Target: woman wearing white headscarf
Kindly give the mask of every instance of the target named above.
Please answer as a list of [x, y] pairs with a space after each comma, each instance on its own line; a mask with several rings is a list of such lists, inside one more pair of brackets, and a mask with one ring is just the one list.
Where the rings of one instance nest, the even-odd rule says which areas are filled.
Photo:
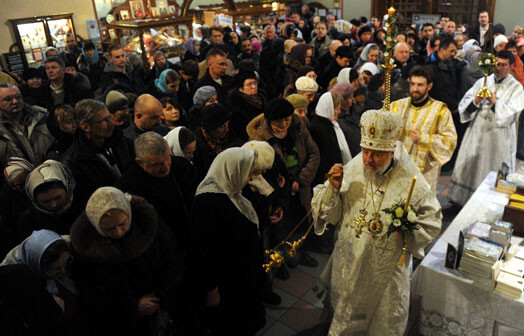
[[265, 325], [265, 313], [261, 300], [263, 276], [263, 253], [262, 244], [258, 229], [259, 221], [257, 214], [250, 201], [242, 195], [242, 190], [253, 176], [256, 155], [254, 151], [242, 148], [231, 148], [220, 153], [214, 160], [206, 176], [197, 189], [191, 215], [190, 240], [194, 248], [190, 265], [194, 266], [192, 274], [197, 292], [203, 294], [201, 303], [210, 309], [211, 328], [216, 335], [253, 335]]
[[344, 165], [351, 160], [352, 156], [345, 135], [337, 121], [338, 116], [340, 112], [343, 99], [336, 93], [328, 92], [323, 94], [320, 98], [316, 108], [316, 115], [310, 123], [309, 128], [311, 135], [318, 146], [321, 158], [319, 167], [315, 178], [312, 184], [313, 186], [324, 182], [326, 174], [335, 163], [340, 163]]
[[26, 238], [35, 230], [45, 229], [54, 231], [60, 234], [69, 234], [70, 229], [79, 212], [72, 208], [73, 200], [73, 194], [75, 183], [73, 176], [69, 169], [59, 162], [52, 160], [47, 160], [32, 171], [27, 177], [25, 183], [25, 190], [27, 197], [31, 200], [32, 206], [23, 211], [20, 215], [17, 221], [17, 233], [19, 242]]
[[72, 270], [78, 283], [89, 318], [93, 334], [100, 335], [148, 335], [152, 334], [157, 312], [161, 309], [170, 313], [175, 322], [179, 316], [182, 294], [185, 289], [182, 283], [184, 261], [176, 252], [176, 242], [171, 231], [160, 221], [154, 208], [143, 198], [126, 194], [113, 187], [103, 187], [96, 190], [89, 199], [84, 212], [75, 222], [72, 228], [70, 237], [76, 265]]
[[377, 67], [380, 66], [380, 49], [377, 45], [373, 43], [370, 43], [366, 45], [362, 51], [356, 64], [355, 63], [355, 68], [358, 70], [366, 63], [370, 62], [376, 65]]

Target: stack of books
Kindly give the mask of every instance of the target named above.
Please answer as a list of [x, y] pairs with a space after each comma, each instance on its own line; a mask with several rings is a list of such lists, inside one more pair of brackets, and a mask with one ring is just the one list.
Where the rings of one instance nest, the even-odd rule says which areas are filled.
[[476, 237], [474, 237], [465, 243], [463, 255], [460, 262], [459, 270], [477, 275], [481, 277], [490, 278], [492, 277], [492, 267], [500, 258], [503, 251], [503, 247], [484, 241]]
[[493, 265], [492, 272], [496, 292], [502, 293], [517, 299], [520, 298], [524, 289], [524, 261], [514, 257], [507, 261], [499, 261]]

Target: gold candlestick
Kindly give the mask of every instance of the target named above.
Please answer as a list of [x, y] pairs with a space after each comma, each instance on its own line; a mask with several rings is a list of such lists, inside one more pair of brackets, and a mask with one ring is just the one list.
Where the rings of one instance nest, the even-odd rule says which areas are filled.
[[388, 10], [388, 15], [390, 16], [394, 15], [394, 14], [396, 10], [392, 7], [391, 6]]

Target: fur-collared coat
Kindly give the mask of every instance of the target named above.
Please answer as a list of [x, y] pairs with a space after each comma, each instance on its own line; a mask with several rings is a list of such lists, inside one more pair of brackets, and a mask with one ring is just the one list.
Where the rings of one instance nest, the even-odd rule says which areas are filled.
[[149, 335], [154, 316], [138, 317], [137, 312], [140, 298], [148, 294], [153, 294], [160, 298], [160, 306], [176, 317], [181, 300], [183, 268], [184, 262], [178, 257], [172, 232], [163, 224], [159, 223], [155, 210], [144, 198], [133, 196], [131, 201], [132, 221], [129, 230], [122, 239], [113, 239], [102, 236], [89, 221], [85, 212], [78, 217], [71, 230], [71, 244], [76, 261], [72, 266], [72, 271], [78, 282], [82, 300], [89, 315], [93, 330], [96, 335]]
[[[311, 206], [312, 188], [311, 184], [316, 175], [320, 162], [320, 154], [317, 146], [304, 123], [297, 115], [293, 115], [291, 123], [288, 132], [295, 144], [298, 154], [298, 161], [299, 171], [295, 179], [299, 184], [299, 193], [302, 205], [307, 212]], [[262, 114], [253, 119], [247, 126], [247, 132], [251, 140], [267, 141], [274, 148], [276, 155], [276, 159], [279, 160], [279, 167], [286, 167], [285, 163], [286, 161], [281, 146], [271, 131], [268, 122]], [[287, 178], [285, 169], [281, 169], [281, 173], [286, 180], [286, 184], [291, 181]]]

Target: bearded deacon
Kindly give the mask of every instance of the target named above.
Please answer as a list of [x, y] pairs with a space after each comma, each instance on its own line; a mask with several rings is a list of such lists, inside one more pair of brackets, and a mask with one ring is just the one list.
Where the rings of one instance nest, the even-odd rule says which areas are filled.
[[432, 191], [436, 192], [442, 165], [450, 160], [457, 145], [457, 134], [451, 113], [445, 103], [429, 98], [429, 92], [433, 86], [432, 74], [430, 69], [420, 66], [414, 66], [409, 75], [410, 89], [410, 97], [398, 100], [392, 103], [391, 108], [392, 112], [399, 114], [403, 120], [403, 129], [400, 136], [400, 140], [426, 179]]
[[[334, 225], [337, 231], [335, 247], [326, 271], [329, 279], [330, 296], [329, 309], [333, 315], [329, 335], [403, 335], [407, 324], [410, 288], [409, 279], [411, 255], [421, 259], [424, 254], [424, 248], [440, 231], [442, 214], [439, 203], [419, 170], [398, 139], [402, 126], [400, 117], [390, 112], [370, 110], [362, 115], [360, 123], [362, 152], [344, 166], [336, 163], [329, 172], [330, 179], [323, 184], [316, 187], [312, 204], [315, 217], [318, 213], [318, 220], [315, 225], [315, 233], [320, 236], [329, 224]], [[415, 209], [419, 228], [408, 242], [407, 262], [402, 267], [397, 264], [402, 254], [403, 238], [399, 233], [387, 236], [388, 226], [392, 225], [392, 218], [385, 213], [384, 209], [391, 207], [401, 199], [405, 202], [414, 175], [418, 177], [410, 203]]]
[[511, 67], [514, 63], [514, 55], [508, 51], [500, 51], [496, 56], [497, 67], [494, 73], [487, 78], [487, 87], [491, 95], [488, 99], [482, 98], [477, 95], [483, 86], [485, 80], [480, 78], [465, 95], [459, 104], [460, 119], [462, 123], [470, 122], [458, 153], [449, 188], [448, 198], [453, 202], [460, 205], [464, 205], [489, 172], [499, 170], [504, 162], [509, 166], [510, 172], [514, 171], [516, 163], [516, 152], [517, 146], [516, 125], [519, 115], [524, 108], [524, 91], [520, 83], [510, 75]]

